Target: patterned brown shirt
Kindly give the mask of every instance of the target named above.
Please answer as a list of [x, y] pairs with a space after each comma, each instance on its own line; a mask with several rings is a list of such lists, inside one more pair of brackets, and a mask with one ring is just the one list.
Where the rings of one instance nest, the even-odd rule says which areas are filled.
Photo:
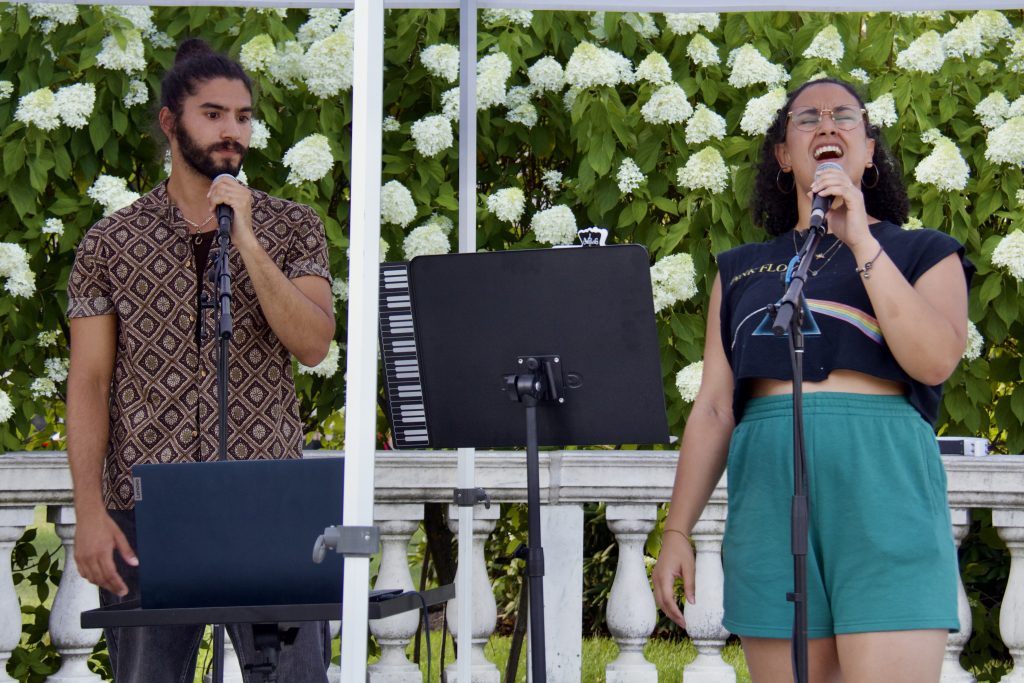
[[[108, 509], [132, 509], [131, 467], [136, 464], [216, 460], [218, 443], [216, 319], [213, 309], [204, 310], [205, 339], [196, 344], [198, 286], [188, 228], [162, 183], [133, 204], [95, 223], [79, 244], [68, 286], [68, 318], [115, 314], [117, 321], [117, 345], [110, 400], [110, 436], [104, 467], [103, 496]], [[229, 345], [228, 454], [229, 459], [301, 458], [302, 434], [290, 355], [268, 325], [240, 256], [232, 245], [229, 252], [232, 280], [233, 336]], [[252, 229], [267, 253], [289, 279], [314, 274], [330, 281], [326, 240], [322, 224], [312, 208], [252, 190]], [[215, 300], [216, 285], [204, 276], [201, 286], [211, 302]], [[215, 242], [206, 266], [208, 276], [215, 267], [218, 248]]]

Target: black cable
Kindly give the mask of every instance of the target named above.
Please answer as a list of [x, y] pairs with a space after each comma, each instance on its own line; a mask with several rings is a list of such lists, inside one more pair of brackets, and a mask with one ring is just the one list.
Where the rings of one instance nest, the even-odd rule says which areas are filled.
[[[430, 672], [432, 664], [431, 642], [430, 633], [428, 607], [424, 595], [418, 591], [410, 591], [421, 601], [421, 610], [422, 611], [426, 645], [427, 661], [425, 680], [429, 683]], [[443, 668], [443, 661], [441, 665]]]

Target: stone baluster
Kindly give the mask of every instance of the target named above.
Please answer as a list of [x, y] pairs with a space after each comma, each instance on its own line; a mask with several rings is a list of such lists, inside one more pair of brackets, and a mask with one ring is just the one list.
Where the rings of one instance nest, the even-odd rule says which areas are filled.
[[[500, 675], [496, 666], [485, 657], [484, 647], [494, 630], [497, 618], [497, 606], [487, 572], [484, 553], [484, 543], [495, 527], [500, 514], [499, 505], [493, 505], [489, 510], [478, 504], [474, 509], [473, 532], [473, 576], [472, 605], [473, 623], [469, 626], [471, 630], [471, 653], [459, 652], [458, 657], [471, 656], [471, 683], [499, 683]], [[449, 625], [453, 638], [457, 638], [460, 625], [458, 621], [458, 605], [457, 598], [448, 603], [447, 613]], [[453, 505], [449, 507], [449, 527], [453, 533], [458, 533], [458, 507]], [[457, 683], [457, 662], [446, 668], [448, 683]], [[456, 573], [456, 586], [458, 583], [459, 567]]]
[[81, 612], [99, 607], [98, 590], [81, 576], [74, 558], [75, 512], [73, 506], [49, 506], [47, 512], [48, 520], [55, 525], [55, 530], [65, 549], [65, 561], [62, 575], [50, 613], [49, 630], [52, 642], [61, 656], [61, 668], [47, 680], [57, 682], [100, 681], [100, 676], [88, 670], [87, 663], [96, 644], [103, 632], [99, 629], [83, 629], [80, 625]]
[[[972, 629], [972, 619], [971, 612], [962, 579], [958, 574], [958, 617], [960, 624], [959, 631], [948, 636], [945, 656], [942, 667], [941, 683], [976, 683], [976, 678], [961, 666], [959, 660], [962, 651], [970, 637]], [[970, 510], [954, 507], [951, 511], [953, 537], [958, 548], [969, 530], [970, 522]]]
[[1014, 662], [1014, 667], [1008, 675], [1001, 679], [1001, 683], [1024, 683], [1024, 510], [993, 509], [993, 524], [1007, 546], [1011, 556], [1011, 566], [1000, 614], [1000, 636], [1010, 652]]
[[[411, 536], [418, 528], [423, 518], [423, 504], [382, 504], [375, 506], [374, 518], [380, 531], [382, 546], [381, 560], [375, 588], [414, 590], [408, 562], [408, 547]], [[369, 627], [381, 648], [381, 659], [368, 667], [368, 678], [371, 683], [418, 683], [423, 680], [419, 667], [408, 659], [405, 650], [410, 641], [414, 636], [423, 616], [419, 610], [400, 613], [383, 619], [369, 620]]]
[[709, 504], [693, 529], [692, 537], [696, 547], [696, 592], [694, 604], [684, 603], [684, 615], [688, 633], [698, 651], [697, 658], [685, 667], [684, 675], [688, 683], [736, 683], [736, 671], [722, 659], [721, 652], [730, 633], [721, 625], [724, 613], [723, 600], [724, 578], [722, 564], [722, 544], [725, 526], [726, 508], [725, 504]]
[[644, 647], [656, 624], [656, 608], [644, 560], [644, 546], [648, 535], [656, 523], [657, 507], [653, 505], [617, 505], [609, 504], [606, 509], [606, 520], [617, 541], [618, 559], [615, 576], [608, 601], [606, 617], [609, 629], [619, 648], [619, 657], [606, 666], [606, 682], [611, 683], [657, 683], [658, 678], [656, 666], [648, 661], [643, 654]]
[[0, 683], [13, 682], [15, 680], [6, 673], [7, 664], [15, 647], [19, 644], [22, 632], [22, 617], [20, 604], [13, 584], [11, 554], [14, 544], [24, 533], [26, 528], [33, 520], [33, 508], [15, 507], [0, 508]]

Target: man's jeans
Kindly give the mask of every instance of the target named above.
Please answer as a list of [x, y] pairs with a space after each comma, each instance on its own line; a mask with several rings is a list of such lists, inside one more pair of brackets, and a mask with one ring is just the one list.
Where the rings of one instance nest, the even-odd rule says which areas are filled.
[[[198, 651], [205, 626], [176, 626], [122, 627], [104, 629], [115, 683], [192, 683]], [[277, 671], [279, 681], [289, 683], [327, 683], [326, 669], [330, 661], [330, 633], [326, 622], [305, 622], [299, 629], [294, 643], [281, 649]], [[252, 628], [247, 624], [232, 624], [225, 627], [235, 647], [246, 683], [255, 683], [263, 677], [245, 673], [245, 665], [258, 663], [260, 659], [253, 645]], [[124, 563], [119, 553], [114, 551], [116, 567], [129, 589], [127, 596], [119, 597], [100, 588], [100, 601], [103, 606], [139, 599], [138, 570]], [[110, 514], [126, 536], [133, 549], [137, 547], [134, 511], [109, 510]]]

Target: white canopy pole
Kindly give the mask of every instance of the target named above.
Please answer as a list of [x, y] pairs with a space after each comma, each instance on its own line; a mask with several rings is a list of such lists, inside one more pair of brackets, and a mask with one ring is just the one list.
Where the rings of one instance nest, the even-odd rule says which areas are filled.
[[[373, 526], [374, 460], [376, 441], [377, 348], [381, 165], [382, 142], [384, 9], [382, 0], [358, 0], [355, 9], [351, 186], [349, 296], [347, 339], [347, 385], [345, 431], [345, 468], [343, 524], [347, 526]], [[341, 649], [341, 681], [351, 682], [366, 681], [369, 557], [346, 557], [344, 564], [343, 607]]]
[[[477, 0], [460, 0], [460, 77], [459, 118], [459, 252], [471, 253], [476, 251], [476, 143], [477, 129], [476, 98]], [[472, 606], [473, 567], [472, 556], [474, 507], [461, 505], [458, 509], [458, 570], [456, 590], [457, 600], [458, 640], [457, 679], [458, 683], [470, 683], [472, 660]], [[457, 487], [465, 490], [475, 488], [475, 450], [471, 448], [459, 448], [457, 459]]]

